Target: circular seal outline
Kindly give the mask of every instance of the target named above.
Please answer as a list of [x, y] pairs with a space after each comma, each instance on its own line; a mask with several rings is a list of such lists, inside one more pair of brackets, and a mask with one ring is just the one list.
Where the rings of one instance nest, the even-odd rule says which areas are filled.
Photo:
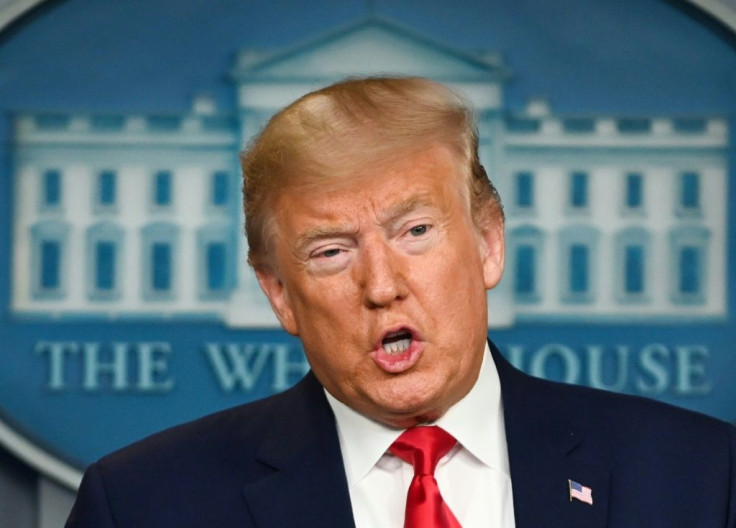
[[[77, 489], [81, 481], [82, 472], [73, 466], [61, 460], [49, 451], [38, 446], [27, 437], [16, 430], [0, 416], [0, 444], [13, 455], [45, 477], [50, 479], [73, 491]], [[686, 4], [693, 6], [709, 17], [719, 22], [728, 30], [736, 34], [736, 7], [731, 7], [720, 0], [681, 0]], [[46, 0], [6, 0], [0, 7], [0, 31], [4, 30], [12, 23], [31, 10], [46, 2]]]

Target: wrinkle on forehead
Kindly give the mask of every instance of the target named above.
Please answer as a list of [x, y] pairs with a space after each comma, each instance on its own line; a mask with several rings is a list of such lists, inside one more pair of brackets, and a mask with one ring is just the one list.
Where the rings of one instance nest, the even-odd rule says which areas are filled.
[[[430, 207], [445, 211], [450, 205], [451, 196], [439, 189], [448, 186], [452, 188], [452, 193], [467, 204], [469, 214], [469, 197], [463, 167], [452, 150], [444, 145], [435, 144], [394, 158], [384, 159], [343, 176], [334, 176], [327, 179], [315, 179], [307, 175], [282, 188], [280, 193], [271, 197], [269, 210], [267, 246], [271, 249], [280, 229], [281, 221], [294, 206], [293, 200], [300, 208], [308, 209], [315, 222], [311, 225], [299, 226], [296, 235], [297, 243], [290, 249], [295, 252], [316, 240], [342, 236], [356, 236], [359, 231], [359, 216], [372, 217], [375, 224], [385, 226], [422, 207]], [[414, 171], [423, 171], [433, 175], [432, 185], [417, 189], [409, 196], [397, 192], [395, 196], [387, 196], [382, 192], [383, 186], [372, 185], [373, 180]], [[335, 202], [342, 206], [339, 210], [330, 208]], [[351, 202], [341, 199], [351, 196], [355, 199]]]
[[330, 139], [329, 145], [320, 151], [320, 156], [313, 160], [304, 159], [282, 168], [279, 190], [274, 190], [274, 194], [292, 189], [301, 192], [327, 192], [344, 189], [365, 178], [370, 178], [377, 173], [396, 172], [402, 168], [406, 170], [405, 160], [416, 159], [426, 153], [434, 153], [429, 158], [422, 161], [423, 164], [435, 164], [440, 152], [442, 158], [449, 160], [453, 171], [463, 178], [469, 177], [464, 157], [454, 149], [452, 145], [417, 138], [412, 144], [391, 143], [382, 138], [376, 139], [375, 144], [358, 140], [349, 133], [337, 138]]

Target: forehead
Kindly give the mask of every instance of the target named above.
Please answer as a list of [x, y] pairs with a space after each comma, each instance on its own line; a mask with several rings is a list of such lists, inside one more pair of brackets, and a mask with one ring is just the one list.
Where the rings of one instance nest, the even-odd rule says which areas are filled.
[[334, 176], [322, 175], [316, 178], [306, 175], [302, 181], [288, 186], [276, 194], [271, 212], [278, 218], [289, 218], [296, 211], [314, 211], [326, 216], [356, 213], [368, 207], [378, 211], [387, 207], [397, 214], [407, 210], [440, 202], [455, 194], [466, 195], [465, 171], [457, 156], [448, 148], [438, 145], [434, 145], [424, 149], [405, 153], [387, 159], [369, 162], [349, 173]]

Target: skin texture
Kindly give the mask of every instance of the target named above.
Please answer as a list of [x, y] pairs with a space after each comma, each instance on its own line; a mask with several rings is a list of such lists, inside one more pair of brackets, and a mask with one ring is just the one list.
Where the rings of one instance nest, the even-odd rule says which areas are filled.
[[[314, 373], [327, 390], [339, 400], [372, 419], [400, 429], [436, 419], [471, 390], [480, 370], [487, 331], [486, 290], [495, 286], [501, 278], [504, 261], [503, 225], [499, 219], [481, 232], [472, 220], [462, 168], [448, 149], [433, 145], [397, 160], [376, 164], [328, 188], [288, 188], [274, 200], [270, 270], [257, 271], [258, 278], [285, 330], [300, 337]], [[409, 332], [414, 339], [405, 353], [389, 353], [381, 342], [389, 333], [398, 331]]]

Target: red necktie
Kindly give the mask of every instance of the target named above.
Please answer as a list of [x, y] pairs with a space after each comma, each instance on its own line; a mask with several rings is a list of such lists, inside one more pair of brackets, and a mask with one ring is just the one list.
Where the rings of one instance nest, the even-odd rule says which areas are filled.
[[390, 452], [404, 461], [413, 465], [415, 474], [409, 487], [404, 528], [461, 528], [459, 523], [441, 496], [434, 474], [437, 463], [456, 444], [456, 440], [447, 432], [436, 426], [418, 426], [406, 430], [389, 448]]

